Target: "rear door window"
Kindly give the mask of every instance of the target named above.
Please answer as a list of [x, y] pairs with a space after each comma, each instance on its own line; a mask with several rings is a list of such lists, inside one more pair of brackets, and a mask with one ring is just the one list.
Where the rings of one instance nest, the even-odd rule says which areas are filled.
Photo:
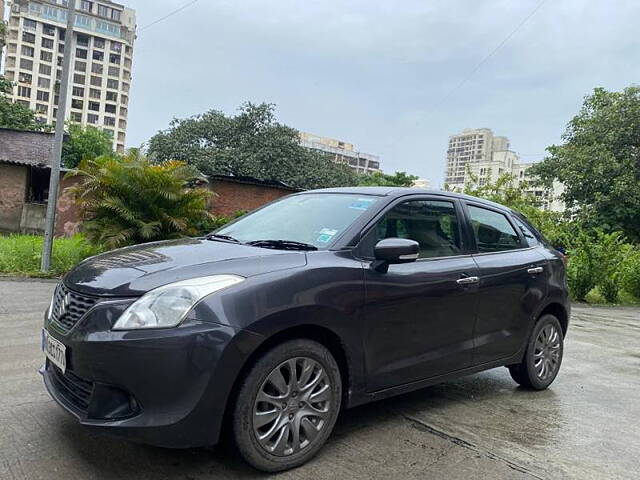
[[505, 215], [496, 211], [472, 205], [468, 205], [471, 223], [477, 246], [479, 253], [505, 251], [522, 248], [519, 236], [514, 228]]

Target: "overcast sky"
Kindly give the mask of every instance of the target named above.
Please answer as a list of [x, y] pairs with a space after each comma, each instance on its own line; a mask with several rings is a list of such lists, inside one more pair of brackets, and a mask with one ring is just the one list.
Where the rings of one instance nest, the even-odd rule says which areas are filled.
[[[215, 108], [231, 115], [243, 101], [276, 103], [278, 120], [297, 129], [354, 143], [360, 151], [379, 155], [385, 172], [402, 170], [430, 179], [435, 187], [442, 184], [448, 136], [467, 127], [487, 127], [511, 139], [511, 147], [526, 161], [540, 161], [547, 146], [558, 141], [568, 120], [577, 112], [584, 96], [597, 86], [618, 90], [640, 80], [640, 0], [547, 0], [510, 39], [471, 76], [473, 69], [509, 36], [540, 2], [536, 0], [352, 0], [348, 1], [328, 0], [201, 0], [172, 17], [139, 32], [135, 52], [128, 134], [129, 147], [141, 144], [176, 117], [185, 117]], [[122, 0], [137, 11], [138, 27], [143, 27], [185, 4], [186, 0]]]

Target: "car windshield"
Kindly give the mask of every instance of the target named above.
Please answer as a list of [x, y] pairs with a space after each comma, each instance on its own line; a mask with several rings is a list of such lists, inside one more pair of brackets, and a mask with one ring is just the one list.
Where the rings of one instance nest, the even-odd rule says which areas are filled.
[[281, 240], [304, 243], [319, 249], [326, 248], [356, 220], [377, 201], [379, 197], [350, 194], [327, 194], [304, 194], [291, 196], [269, 205], [234, 222], [216, 231], [214, 235], [230, 237], [243, 243], [271, 240]]

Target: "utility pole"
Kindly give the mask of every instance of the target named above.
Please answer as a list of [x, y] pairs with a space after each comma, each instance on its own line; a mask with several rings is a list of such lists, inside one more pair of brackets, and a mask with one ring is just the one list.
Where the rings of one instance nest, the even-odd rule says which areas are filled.
[[55, 226], [55, 219], [59, 187], [62, 146], [64, 139], [65, 117], [67, 99], [71, 68], [71, 56], [73, 49], [74, 37], [73, 32], [75, 17], [75, 0], [68, 0], [67, 25], [65, 35], [65, 42], [61, 83], [59, 93], [59, 98], [55, 129], [54, 144], [51, 159], [51, 171], [45, 225], [45, 231], [41, 263], [41, 272], [48, 272], [50, 268]]

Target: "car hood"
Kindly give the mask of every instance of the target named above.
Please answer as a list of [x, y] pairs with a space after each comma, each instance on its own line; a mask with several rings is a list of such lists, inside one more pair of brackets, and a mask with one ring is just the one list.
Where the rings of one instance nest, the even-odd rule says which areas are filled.
[[218, 274], [234, 274], [247, 277], [270, 272], [305, 266], [306, 262], [305, 252], [276, 250], [204, 239], [187, 238], [178, 240], [149, 243], [120, 249], [86, 259], [69, 272], [63, 279], [66, 286], [78, 292], [95, 295], [120, 297], [139, 296], [154, 288], [174, 282], [197, 277]]

